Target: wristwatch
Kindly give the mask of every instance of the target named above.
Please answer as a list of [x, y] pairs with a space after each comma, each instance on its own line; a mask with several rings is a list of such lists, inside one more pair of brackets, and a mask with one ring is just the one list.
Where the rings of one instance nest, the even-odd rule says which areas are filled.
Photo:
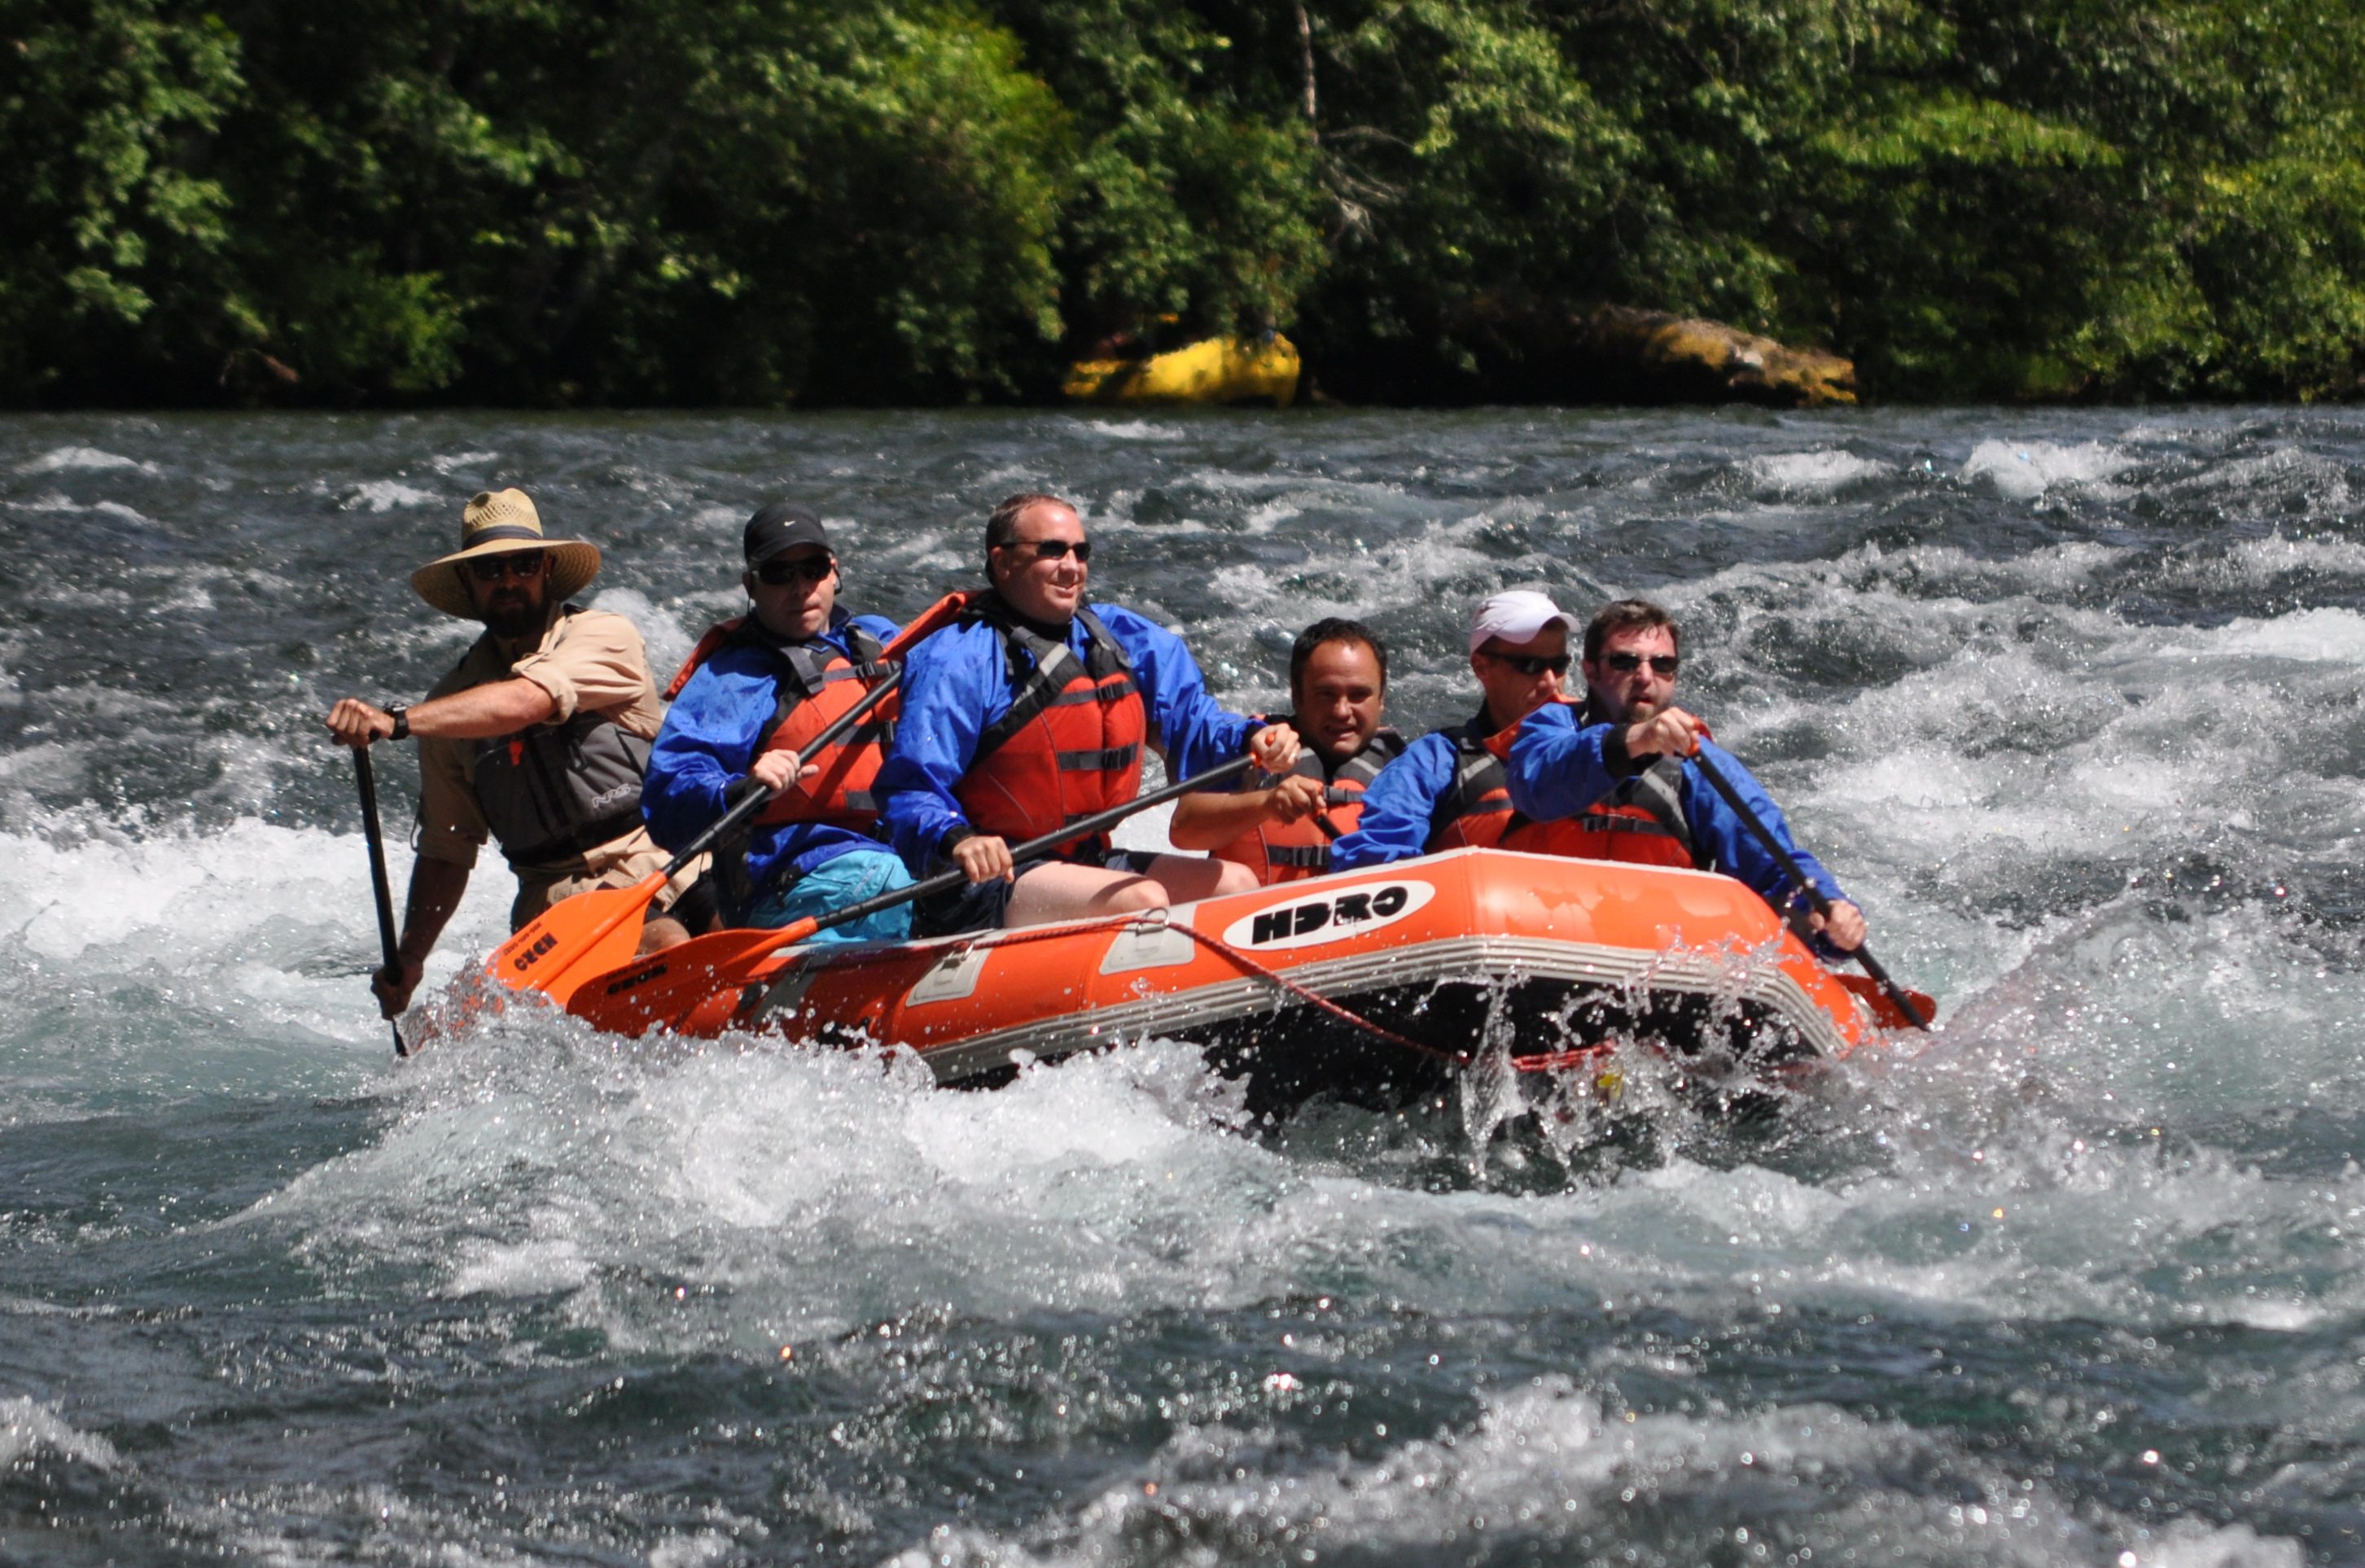
[[407, 706], [396, 705], [386, 709], [393, 722], [390, 739], [398, 742], [411, 738]]

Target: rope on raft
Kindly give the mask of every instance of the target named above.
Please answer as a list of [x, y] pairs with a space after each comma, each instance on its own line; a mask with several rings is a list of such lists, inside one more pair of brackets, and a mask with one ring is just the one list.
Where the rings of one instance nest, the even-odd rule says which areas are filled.
[[[1468, 1066], [1473, 1059], [1470, 1053], [1440, 1050], [1386, 1027], [1262, 965], [1253, 957], [1223, 939], [1185, 925], [1166, 924], [1163, 929], [1177, 932], [1228, 959], [1250, 974], [1377, 1038], [1428, 1058], [1458, 1066]], [[1068, 924], [1022, 930], [999, 935], [992, 946], [998, 948], [1037, 940], [1047, 940], [1073, 935], [1078, 926]], [[1144, 923], [1140, 914], [1114, 916], [1094, 924], [1109, 926], [1128, 926]]]
[[[1264, 966], [1255, 957], [1219, 937], [1186, 925], [1165, 924], [1164, 929], [1180, 933], [1199, 945], [1224, 957], [1248, 973], [1378, 1039], [1426, 1058], [1459, 1067], [1468, 1067], [1474, 1060], [1471, 1052], [1442, 1050], [1395, 1031]], [[1127, 927], [1146, 923], [1142, 914], [1127, 913], [1088, 923], [1063, 923], [996, 933], [990, 946], [998, 949], [1037, 941], [1064, 939], [1082, 930]], [[1555, 1052], [1511, 1057], [1513, 1070], [1529, 1074], [1575, 1069], [1610, 1048], [1605, 1044]]]

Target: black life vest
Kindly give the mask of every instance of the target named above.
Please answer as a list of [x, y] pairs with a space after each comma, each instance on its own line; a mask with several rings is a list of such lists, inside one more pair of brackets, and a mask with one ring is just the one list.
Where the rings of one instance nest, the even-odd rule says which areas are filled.
[[[534, 724], [514, 734], [477, 740], [473, 754], [473, 784], [479, 809], [509, 863], [520, 867], [561, 864], [642, 828], [639, 797], [652, 744], [600, 713], [580, 710], [564, 722]], [[562, 615], [579, 612], [569, 605]]]
[[[1576, 827], [1573, 822], [1537, 823], [1514, 810], [1508, 789], [1508, 770], [1502, 756], [1519, 727], [1516, 723], [1494, 734], [1486, 728], [1487, 715], [1484, 708], [1474, 719], [1441, 732], [1453, 742], [1455, 775], [1432, 809], [1430, 832], [1424, 853], [1465, 846], [1496, 847], [1541, 854], [1575, 855]], [[1500, 752], [1488, 743], [1500, 738]]]
[[1395, 729], [1382, 727], [1362, 751], [1332, 769], [1312, 746], [1304, 746], [1292, 774], [1323, 780], [1325, 809], [1292, 823], [1264, 823], [1214, 852], [1215, 857], [1245, 866], [1270, 885], [1323, 875], [1330, 868], [1330, 841], [1355, 830], [1361, 819], [1364, 792], [1382, 768], [1404, 752], [1407, 743]]
[[[963, 625], [984, 623], [993, 628], [1003, 650], [1012, 694], [1010, 710], [981, 734], [966, 773], [951, 791], [975, 830], [1021, 843], [1133, 799], [1138, 790], [1148, 720], [1128, 654], [1088, 608], [1076, 611], [1089, 639], [1086, 655], [1080, 661], [1065, 641], [1054, 641], [1024, 623], [998, 595], [986, 595], [964, 612]], [[1086, 842], [1081, 838], [1059, 846], [1059, 853], [1072, 854]], [[1107, 834], [1093, 835], [1093, 846], [1105, 848]]]

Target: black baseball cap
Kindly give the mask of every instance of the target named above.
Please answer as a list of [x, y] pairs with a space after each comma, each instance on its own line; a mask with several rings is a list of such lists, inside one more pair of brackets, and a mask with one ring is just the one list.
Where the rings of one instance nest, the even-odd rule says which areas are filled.
[[810, 512], [788, 503], [773, 503], [757, 511], [746, 525], [742, 547], [746, 564], [753, 567], [802, 546], [813, 545], [834, 554], [822, 521]]

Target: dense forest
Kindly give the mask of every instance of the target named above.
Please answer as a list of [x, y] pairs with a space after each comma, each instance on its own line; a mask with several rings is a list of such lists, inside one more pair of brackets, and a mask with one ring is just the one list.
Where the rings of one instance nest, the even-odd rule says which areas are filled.
[[1570, 313], [1608, 302], [1705, 316], [1854, 356], [1866, 391], [1882, 398], [2355, 397], [2365, 364], [2365, 8], [2349, 0], [0, 0], [0, 404], [553, 404], [944, 403], [1052, 397], [1062, 366], [1103, 342], [1285, 330], [1324, 391], [1344, 399], [1432, 402], [1564, 395], [1552, 364]]

